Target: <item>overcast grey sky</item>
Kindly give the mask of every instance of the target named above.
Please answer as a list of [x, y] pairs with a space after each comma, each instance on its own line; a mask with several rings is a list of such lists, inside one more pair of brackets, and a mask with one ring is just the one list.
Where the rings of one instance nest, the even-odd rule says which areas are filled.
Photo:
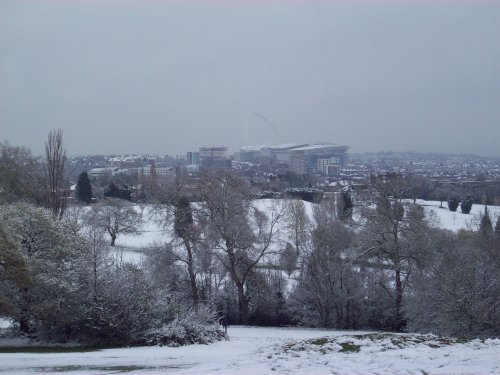
[[344, 1], [184, 1], [29, 1], [0, 0], [0, 140], [8, 139], [14, 145], [25, 145], [40, 154], [49, 129], [62, 128], [67, 149], [70, 154], [123, 153], [182, 153], [206, 145], [226, 145], [235, 150], [244, 144], [325, 141], [350, 145], [353, 152], [388, 150], [467, 152], [500, 156], [500, 3], [491, 1]]

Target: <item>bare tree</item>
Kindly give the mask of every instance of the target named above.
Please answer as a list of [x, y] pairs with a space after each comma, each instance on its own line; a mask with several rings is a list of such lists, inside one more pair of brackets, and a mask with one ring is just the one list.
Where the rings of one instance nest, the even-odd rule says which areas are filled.
[[336, 199], [324, 199], [320, 204], [313, 206], [314, 222], [310, 237], [310, 243], [311, 251], [304, 255], [304, 263], [297, 287], [292, 296], [292, 300], [299, 302], [297, 313], [304, 315], [303, 306], [308, 306], [307, 316], [302, 316], [303, 321], [322, 326], [333, 326], [341, 328], [352, 328], [360, 325], [359, 316], [361, 293], [359, 267], [351, 262], [355, 256], [354, 231], [350, 227], [342, 222], [343, 212], [339, 209]]
[[83, 215], [83, 223], [81, 231], [87, 242], [81, 255], [81, 262], [86, 272], [85, 276], [89, 279], [85, 281], [89, 284], [89, 289], [92, 290], [92, 298], [94, 306], [96, 306], [99, 298], [99, 290], [101, 281], [103, 277], [114, 264], [114, 260], [110, 250], [105, 241], [104, 237], [108, 229], [103, 226], [102, 216], [100, 211], [94, 209], [87, 212]]
[[157, 190], [156, 196], [158, 200], [153, 209], [158, 220], [164, 227], [167, 231], [173, 229], [173, 233], [175, 237], [168, 245], [163, 247], [172, 258], [184, 264], [187, 269], [193, 303], [196, 307], [200, 301], [197, 277], [200, 263], [203, 258], [200, 247], [202, 242], [201, 229], [203, 224], [199, 222], [193, 213], [193, 208], [187, 196], [183, 193], [182, 188], [179, 184], [174, 183], [172, 184], [164, 185], [161, 190]]
[[135, 235], [139, 234], [142, 227], [143, 221], [140, 213], [135, 210], [134, 207], [120, 199], [110, 199], [108, 198], [105, 205], [101, 206], [94, 206], [93, 208], [97, 213], [100, 225], [107, 231], [111, 239], [110, 246], [115, 246], [115, 242], [119, 234], [128, 234]]
[[216, 255], [226, 267], [237, 289], [241, 324], [249, 324], [249, 306], [250, 298], [247, 289], [247, 282], [249, 277], [264, 257], [272, 252], [277, 222], [282, 216], [283, 209], [273, 209], [269, 217], [252, 204], [252, 195], [244, 180], [226, 172], [212, 176], [206, 177], [198, 184], [202, 200], [201, 204], [204, 213], [208, 219], [208, 232]]
[[198, 242], [199, 235], [194, 224], [193, 215], [189, 200], [185, 196], [181, 196], [176, 200], [175, 212], [174, 229], [176, 236], [181, 239], [182, 242], [186, 251], [185, 256], [180, 258], [180, 260], [184, 261], [187, 267], [189, 276], [193, 301], [194, 305], [199, 304], [199, 295], [196, 281], [195, 262], [195, 247]]
[[298, 258], [309, 248], [310, 238], [310, 234], [313, 228], [310, 220], [307, 214], [305, 206], [302, 200], [295, 199], [287, 201], [286, 212], [284, 216], [285, 229], [288, 235], [288, 238], [295, 250]]
[[[389, 285], [381, 282], [380, 285], [387, 293], [394, 302], [392, 328], [398, 330], [404, 329], [405, 321], [403, 313], [403, 297], [408, 280], [415, 269], [425, 258], [425, 254], [429, 247], [429, 239], [427, 233], [424, 213], [421, 207], [410, 204], [403, 199], [412, 188], [403, 181], [393, 181], [374, 185], [368, 205], [363, 209], [363, 230], [359, 238], [360, 242], [360, 252], [357, 260], [368, 260], [372, 262], [371, 266], [380, 268], [382, 273], [392, 273], [393, 279]], [[365, 266], [370, 264], [365, 262]]]
[[47, 141], [45, 145], [45, 170], [47, 182], [48, 194], [48, 198], [47, 207], [52, 211], [54, 218], [60, 219], [63, 215], [66, 207], [67, 199], [67, 191], [65, 181], [64, 171], [66, 159], [66, 152], [63, 146], [62, 130], [58, 129], [49, 133]]

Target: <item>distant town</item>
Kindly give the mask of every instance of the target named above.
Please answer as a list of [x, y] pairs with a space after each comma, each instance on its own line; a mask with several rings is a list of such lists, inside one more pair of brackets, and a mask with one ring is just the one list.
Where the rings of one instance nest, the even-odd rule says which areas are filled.
[[500, 178], [500, 158], [460, 154], [421, 153], [401, 152], [349, 153], [349, 146], [330, 143], [289, 143], [282, 144], [242, 146], [237, 152], [230, 153], [227, 146], [204, 146], [195, 151], [189, 151], [184, 155], [154, 155], [150, 154], [128, 155], [101, 155], [70, 157], [68, 161], [68, 177], [75, 182], [79, 174], [85, 169], [98, 189], [94, 191], [99, 195], [99, 186], [103, 186], [111, 180], [128, 185], [134, 190], [133, 197], [139, 197], [144, 181], [154, 179], [159, 183], [177, 181], [188, 187], [195, 184], [202, 174], [226, 169], [247, 180], [256, 192], [264, 196], [298, 188], [317, 189], [322, 192], [333, 193], [347, 187], [354, 189], [364, 186], [370, 179], [379, 178], [404, 177], [418, 179], [426, 192], [419, 193], [428, 199], [441, 199], [440, 195], [448, 197], [454, 190], [460, 195], [471, 194], [477, 203], [500, 204], [500, 197], [497, 189]]

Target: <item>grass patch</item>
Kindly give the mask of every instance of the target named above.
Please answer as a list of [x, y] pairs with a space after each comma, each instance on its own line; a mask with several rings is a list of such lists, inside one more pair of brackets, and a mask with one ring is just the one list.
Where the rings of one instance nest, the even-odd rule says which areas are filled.
[[321, 338], [309, 340], [308, 343], [313, 345], [322, 346], [328, 343], [329, 341], [329, 339], [325, 337], [326, 338]]
[[345, 353], [355, 353], [359, 352], [361, 347], [360, 345], [356, 345], [350, 342], [345, 342], [343, 343], [339, 343], [340, 346], [341, 344], [342, 349], [338, 351], [340, 352]]
[[36, 370], [43, 372], [51, 372], [60, 373], [78, 371], [85, 371], [87, 370], [108, 372], [109, 371], [120, 373], [125, 373], [134, 371], [152, 369], [152, 367], [142, 366], [133, 366], [135, 365], [127, 366], [106, 366], [102, 367], [96, 366], [86, 366], [71, 365], [67, 366], [51, 367], [46, 367], [36, 368]]
[[389, 337], [393, 337], [394, 335], [395, 334], [383, 333], [371, 333], [367, 334], [359, 334], [353, 335], [354, 338], [362, 340], [365, 339], [369, 339], [372, 341], [379, 341]]
[[426, 346], [433, 349], [437, 349], [448, 346], [467, 343], [471, 340], [460, 338], [451, 338], [441, 337], [430, 334], [408, 334], [386, 333], [367, 333], [369, 334], [347, 335], [328, 337], [324, 337], [289, 343], [283, 346], [283, 352], [294, 355], [293, 352], [307, 351], [313, 353], [319, 353], [323, 354], [334, 353], [357, 353], [361, 351], [361, 347], [376, 347], [382, 352], [390, 350], [396, 350], [410, 348], [414, 348], [420, 346]]
[[66, 366], [46, 367], [37, 367], [32, 369], [45, 373], [47, 372], [58, 373], [80, 371], [97, 371], [119, 373], [127, 373], [136, 371], [151, 370], [185, 369], [189, 367], [181, 365], [175, 366], [162, 366], [158, 367], [150, 366], [128, 365], [106, 366], [95, 366], [73, 365]]
[[18, 347], [14, 346], [6, 346], [4, 347], [0, 347], [0, 353], [70, 353], [91, 352], [100, 350], [106, 348], [100, 347], [72, 347], [50, 346], [22, 346]]

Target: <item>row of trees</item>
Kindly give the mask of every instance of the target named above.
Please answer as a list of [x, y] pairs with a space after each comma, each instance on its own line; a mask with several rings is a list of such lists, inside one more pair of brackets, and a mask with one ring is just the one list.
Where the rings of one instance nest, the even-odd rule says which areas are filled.
[[[496, 233], [486, 212], [477, 231], [450, 232], [439, 228], [433, 217], [426, 216], [422, 207], [408, 202], [405, 198], [412, 186], [405, 180], [374, 184], [358, 201], [355, 218], [352, 213], [352, 199], [347, 191], [336, 200], [324, 200], [320, 205], [313, 205], [313, 218], [309, 215], [303, 202], [298, 200], [284, 201], [263, 211], [256, 209], [250, 199], [251, 195], [243, 180], [223, 173], [200, 181], [200, 202], [191, 205], [181, 191], [168, 192], [160, 207], [169, 209], [173, 217], [177, 242], [173, 241], [169, 250], [175, 258], [185, 262], [193, 303], [216, 299], [221, 307], [233, 298], [238, 303], [227, 311], [235, 322], [268, 324], [291, 323], [344, 328], [370, 328], [399, 330], [414, 329], [463, 335], [496, 334], [500, 333], [498, 305], [499, 298], [498, 257], [500, 242], [500, 225], [497, 220]], [[232, 284], [207, 295], [206, 288], [217, 286], [212, 277], [218, 272], [219, 280], [230, 279]], [[436, 301], [428, 289], [434, 282], [441, 299]], [[474, 305], [474, 310], [464, 312], [464, 306], [457, 303], [456, 298], [463, 300], [465, 306]], [[422, 318], [418, 307], [436, 316]], [[459, 276], [466, 268], [470, 276], [463, 280]], [[466, 312], [469, 322], [466, 330], [462, 320]], [[470, 267], [458, 268], [463, 261]], [[439, 279], [444, 277], [451, 286]]]
[[[97, 207], [79, 213], [79, 221], [69, 214], [56, 221], [49, 210], [24, 203], [14, 203], [0, 207], [0, 315], [14, 320], [20, 332], [32, 336], [57, 341], [77, 341], [89, 344], [110, 344], [121, 345], [138, 344], [207, 342], [224, 337], [215, 324], [217, 317], [212, 309], [205, 307], [191, 312], [191, 304], [181, 300], [181, 294], [174, 289], [174, 284], [162, 285], [161, 279], [154, 275], [153, 268], [160, 265], [153, 262], [140, 266], [123, 261], [120, 256], [110, 245], [107, 236], [113, 237], [108, 220], [116, 214], [107, 207]], [[161, 271], [163, 277], [181, 273], [174, 261], [170, 260]]]
[[[500, 252], [500, 220], [494, 228], [487, 210], [483, 216], [478, 231], [462, 231], [456, 233], [438, 228], [419, 206], [408, 203], [403, 197], [408, 186], [394, 182], [390, 184], [374, 185], [364, 198], [364, 203], [360, 209], [360, 218], [354, 223], [336, 219], [328, 224], [320, 204], [315, 215], [316, 226], [311, 235], [312, 251], [304, 260], [304, 267], [298, 286], [292, 294], [291, 303], [295, 300], [300, 303], [295, 308], [303, 311], [302, 320], [314, 322], [319, 325], [343, 328], [368, 328], [399, 330], [414, 330], [464, 336], [500, 334], [500, 313], [498, 309], [500, 301], [500, 266], [498, 259]], [[310, 307], [304, 311], [303, 305]]]
[[43, 206], [51, 210], [54, 217], [59, 219], [63, 216], [67, 202], [68, 188], [64, 173], [66, 161], [66, 152], [64, 148], [61, 129], [49, 133], [45, 146], [45, 156], [42, 160], [32, 156], [31, 151], [24, 147], [11, 146], [8, 142], [0, 143], [0, 204], [22, 200]]
[[[319, 204], [305, 204], [299, 200], [278, 200], [254, 201], [251, 189], [245, 181], [227, 172], [204, 176], [196, 186], [196, 202], [186, 195], [184, 187], [174, 183], [155, 191], [156, 203], [147, 210], [152, 216], [146, 218], [126, 200], [108, 199], [90, 207], [64, 207], [60, 204], [48, 205], [27, 187], [23, 168], [18, 168], [18, 174], [2, 183], [4, 199], [0, 207], [0, 314], [14, 319], [21, 331], [57, 340], [78, 340], [91, 343], [146, 343], [193, 342], [202, 337], [209, 341], [220, 336], [211, 324], [222, 314], [233, 323], [254, 324], [301, 324], [327, 327], [430, 331], [458, 335], [496, 335], [500, 334], [499, 285], [500, 223], [485, 213], [477, 230], [455, 233], [440, 229], [422, 208], [404, 199], [414, 191], [410, 180], [373, 181], [368, 190], [354, 202], [348, 190], [336, 199], [326, 199]], [[166, 235], [164, 241], [144, 250], [147, 255], [141, 265], [124, 262], [113, 246], [120, 233], [138, 233], [144, 218], [162, 223]]]

